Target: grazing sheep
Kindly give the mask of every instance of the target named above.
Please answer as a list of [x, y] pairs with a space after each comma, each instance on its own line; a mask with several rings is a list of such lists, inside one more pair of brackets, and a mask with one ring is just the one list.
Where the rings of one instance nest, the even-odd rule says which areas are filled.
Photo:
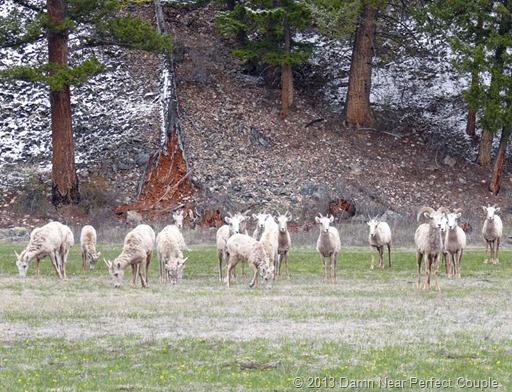
[[219, 280], [222, 281], [222, 263], [224, 259], [227, 262], [227, 242], [230, 237], [234, 234], [240, 233], [240, 225], [242, 220], [245, 220], [245, 217], [241, 214], [237, 214], [233, 215], [229, 214], [231, 216], [223, 218], [227, 224], [222, 226], [217, 230], [216, 237], [216, 241], [218, 258]]
[[317, 243], [317, 250], [320, 254], [323, 267], [323, 282], [326, 283], [326, 269], [325, 258], [329, 256], [330, 264], [330, 279], [333, 284], [336, 280], [336, 269], [337, 257], [341, 247], [341, 243], [339, 233], [337, 229], [330, 225], [334, 220], [334, 216], [323, 216], [319, 213], [319, 217], [315, 217], [315, 221], [320, 224], [320, 231]]
[[261, 236], [264, 230], [265, 225], [265, 221], [267, 217], [268, 214], [260, 213], [258, 214], [254, 214], [252, 215], [253, 219], [257, 222], [256, 227], [256, 228], [253, 232], [253, 233], [252, 237], [258, 241], [261, 239]]
[[87, 259], [89, 259], [89, 268], [94, 269], [99, 258], [102, 253], [96, 251], [97, 234], [95, 228], [90, 225], [85, 225], [82, 229], [80, 239], [81, 246], [82, 266], [84, 272], [87, 268]]
[[62, 279], [66, 277], [65, 269], [65, 265], [70, 248], [73, 244], [74, 240], [71, 230], [66, 226], [58, 222], [51, 222], [41, 227], [35, 229], [31, 232], [29, 243], [24, 251], [20, 254], [16, 254], [17, 259], [16, 264], [18, 268], [20, 276], [25, 277], [27, 272], [30, 261], [35, 258], [37, 262], [36, 271], [36, 277], [40, 277], [40, 272], [39, 263], [44, 257], [49, 256], [54, 267], [58, 277]]
[[502, 236], [503, 230], [503, 226], [501, 218], [495, 214], [500, 211], [500, 208], [495, 205], [494, 206], [482, 207], [486, 214], [486, 218], [483, 225], [482, 232], [483, 237], [486, 245], [486, 252], [484, 262], [486, 265], [488, 262], [488, 250], [490, 246], [491, 260], [492, 264], [499, 264], [499, 250], [500, 240]]
[[461, 215], [461, 209], [457, 209], [452, 213], [450, 212], [446, 214], [447, 222], [447, 228], [445, 236], [443, 248], [444, 252], [450, 255], [450, 265], [448, 268], [448, 277], [454, 277], [460, 278], [460, 265], [464, 250], [466, 246], [466, 235], [463, 229], [459, 227], [457, 221]]
[[227, 240], [227, 251], [229, 255], [228, 265], [226, 274], [227, 278], [227, 287], [231, 287], [231, 273], [232, 271], [240, 260], [246, 260], [253, 269], [254, 273], [253, 278], [250, 284], [250, 287], [259, 286], [258, 274], [261, 274], [262, 279], [266, 282], [267, 288], [271, 287], [272, 280], [274, 279], [274, 265], [270, 260], [267, 253], [264, 248], [263, 244], [246, 234], [234, 234]]
[[274, 271], [277, 271], [278, 263], [279, 259], [278, 258], [279, 239], [278, 238], [279, 232], [279, 228], [272, 215], [268, 214], [265, 223], [265, 227], [259, 242], [262, 243], [268, 256], [273, 263], [274, 267]]
[[379, 253], [379, 263], [378, 268], [384, 268], [383, 255], [384, 250], [384, 246], [387, 246], [388, 252], [388, 264], [391, 268], [391, 250], [390, 252], [392, 238], [391, 234], [391, 230], [389, 226], [386, 222], [381, 221], [377, 218], [372, 218], [367, 223], [369, 227], [369, 242], [371, 249], [371, 269], [374, 270], [374, 254], [375, 248]]
[[168, 225], [160, 232], [156, 238], [156, 249], [158, 257], [160, 270], [160, 279], [161, 283], [166, 283], [170, 280], [172, 284], [176, 284], [178, 280], [182, 280], [182, 273], [184, 265], [187, 259], [183, 259], [183, 254], [180, 245], [180, 240], [179, 236], [181, 234], [175, 225]]
[[142, 287], [144, 288], [148, 287], [148, 270], [151, 259], [153, 249], [155, 245], [155, 234], [152, 228], [148, 225], [142, 224], [130, 231], [125, 238], [122, 252], [114, 261], [104, 260], [109, 269], [109, 273], [112, 278], [113, 283], [116, 288], [121, 286], [124, 276], [124, 272], [127, 266], [131, 264], [132, 272], [132, 286], [136, 288], [136, 281], [137, 271], [140, 278]]
[[278, 224], [278, 267], [276, 271], [276, 276], [281, 276], [281, 265], [284, 258], [286, 265], [286, 273], [287, 279], [290, 279], [288, 267], [288, 262], [289, 252], [291, 245], [291, 239], [290, 234], [288, 230], [287, 222], [291, 220], [292, 217], [287, 211], [284, 216], [280, 214], [276, 219]]
[[429, 223], [424, 223], [419, 226], [415, 233], [415, 239], [417, 260], [418, 276], [417, 287], [421, 289], [421, 267], [423, 258], [425, 255], [425, 269], [426, 277], [424, 289], [430, 289], [430, 277], [433, 266], [434, 270], [436, 288], [439, 289], [438, 282], [437, 283], [439, 253], [443, 250], [441, 230], [446, 223], [445, 216], [447, 211], [445, 207], [441, 207], [436, 211], [430, 207], [422, 207], [418, 213], [417, 220], [419, 221], [422, 215], [429, 220]]

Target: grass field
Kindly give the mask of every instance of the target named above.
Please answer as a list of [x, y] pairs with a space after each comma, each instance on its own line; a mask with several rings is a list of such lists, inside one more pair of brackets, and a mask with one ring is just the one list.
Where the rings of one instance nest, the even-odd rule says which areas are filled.
[[[239, 277], [233, 288], [227, 289], [218, 281], [215, 248], [194, 246], [189, 255], [183, 283], [175, 287], [159, 285], [157, 275], [158, 267], [155, 256], [150, 267], [150, 288], [129, 287], [130, 271], [125, 276], [125, 286], [113, 289], [105, 264], [100, 263], [95, 271], [82, 272], [78, 246], [73, 247], [68, 264], [68, 280], [58, 281], [47, 258], [41, 262], [42, 278], [34, 279], [35, 262], [31, 263], [27, 278], [18, 278], [13, 253], [24, 248], [18, 244], [0, 244], [0, 382], [4, 391], [282, 391], [328, 389], [368, 391], [377, 390], [512, 390], [512, 327], [511, 250], [502, 251], [499, 265], [483, 265], [483, 250], [468, 250], [463, 260], [461, 280], [449, 280], [441, 267], [440, 292], [417, 290], [414, 254], [408, 250], [397, 251], [393, 256], [393, 268], [370, 271], [369, 248], [344, 248], [338, 263], [338, 281], [334, 285], [321, 283], [321, 263], [313, 247], [294, 249], [290, 258], [291, 280], [276, 281], [271, 289], [252, 289]], [[120, 253], [120, 245], [101, 245], [97, 246], [108, 259]]]

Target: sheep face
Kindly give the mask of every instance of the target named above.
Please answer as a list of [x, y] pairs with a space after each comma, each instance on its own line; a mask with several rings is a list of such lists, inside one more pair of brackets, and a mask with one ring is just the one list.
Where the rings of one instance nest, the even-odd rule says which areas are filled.
[[287, 213], [284, 215], [280, 215], [274, 219], [278, 220], [277, 221], [278, 225], [278, 229], [280, 233], [285, 233], [288, 231], [287, 226], [287, 222], [291, 220], [292, 216]]
[[29, 263], [28, 262], [28, 256], [25, 251], [20, 254], [16, 252], [15, 252], [17, 260], [16, 261], [16, 265], [18, 269], [19, 273], [19, 276], [24, 277], [26, 277], [26, 275], [28, 268]]
[[253, 214], [252, 217], [257, 223], [257, 226], [259, 230], [263, 231], [265, 223], [266, 217], [267, 219], [267, 214], [264, 214], [261, 213], [257, 214]]
[[325, 233], [329, 232], [330, 225], [334, 220], [334, 218], [331, 214], [330, 218], [329, 216], [325, 216], [325, 217], [320, 214], [320, 217], [315, 217], [315, 221], [320, 224], [320, 231]]
[[115, 288], [117, 288], [121, 287], [123, 281], [124, 275], [124, 270], [122, 267], [120, 262], [112, 261], [103, 259], [108, 267], [109, 273], [112, 279]]
[[457, 225], [457, 221], [459, 217], [460, 219], [461, 214], [460, 212], [458, 213], [450, 213], [446, 215], [447, 225], [450, 230], [453, 230]]
[[181, 230], [183, 226], [183, 222], [184, 218], [183, 211], [180, 210], [180, 211], [173, 213], [173, 218], [175, 222], [175, 225]]
[[89, 260], [90, 262], [89, 267], [91, 270], [95, 269], [97, 262], [101, 254], [101, 252], [96, 253], [98, 254], [89, 254]]
[[236, 216], [229, 217], [225, 217], [225, 221], [229, 226], [231, 235], [240, 233], [240, 228], [241, 216], [239, 215], [234, 215]]
[[367, 223], [369, 227], [370, 235], [371, 237], [375, 237], [378, 225], [380, 224], [380, 221], [374, 218], [367, 222]]
[[262, 264], [259, 269], [260, 271], [261, 278], [263, 282], [266, 286], [267, 288], [271, 288], [272, 283], [274, 279], [274, 266], [268, 259], [267, 262]]
[[495, 213], [500, 211], [500, 208], [495, 206], [490, 207], [492, 206], [484, 207], [484, 206], [482, 207], [485, 212], [486, 212], [486, 220], [491, 221], [493, 221], [495, 216]]
[[437, 229], [443, 232], [446, 230], [447, 222], [446, 215], [444, 212], [431, 210], [433, 211], [428, 212], [424, 212], [423, 214], [428, 220], [429, 218], [429, 224], [431, 225]]
[[177, 284], [180, 279], [181, 279], [183, 272], [184, 265], [188, 258], [183, 259], [181, 258], [172, 258], [165, 263], [165, 270], [167, 271], [169, 280], [173, 286], [174, 285]]

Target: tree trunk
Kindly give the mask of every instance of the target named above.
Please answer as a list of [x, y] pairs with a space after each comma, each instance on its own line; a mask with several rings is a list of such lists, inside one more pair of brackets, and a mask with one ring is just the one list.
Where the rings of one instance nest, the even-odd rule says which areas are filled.
[[481, 131], [482, 133], [480, 144], [479, 153], [477, 159], [477, 163], [482, 166], [487, 166], [491, 164], [491, 153], [492, 149], [493, 133], [485, 129]]
[[[52, 201], [54, 205], [78, 203], [80, 199], [78, 180], [75, 167], [70, 92], [70, 87], [67, 85], [60, 90], [50, 92], [52, 140], [53, 153], [52, 160]], [[67, 66], [68, 62], [68, 32], [57, 27], [64, 22], [66, 11], [66, 5], [64, 0], [47, 0], [48, 17], [52, 26], [48, 30], [48, 41], [49, 63]], [[53, 74], [59, 72], [54, 69]]]
[[466, 130], [466, 134], [469, 136], [473, 139], [475, 139], [476, 135], [476, 114], [477, 114], [475, 110], [469, 109], [467, 119]]
[[[282, 119], [286, 118], [288, 113], [288, 109], [292, 106], [293, 102], [294, 94], [293, 80], [292, 67], [288, 64], [282, 64], [282, 109], [280, 114], [280, 118]], [[291, 52], [291, 34], [286, 15], [284, 21], [285, 45], [285, 53], [288, 54]]]
[[505, 163], [507, 145], [510, 137], [510, 132], [504, 129], [501, 134], [500, 143], [499, 149], [497, 154], [494, 166], [491, 181], [489, 187], [489, 191], [496, 195], [498, 194], [500, 189], [501, 183], [501, 178], [503, 173], [504, 161]]
[[376, 20], [378, 12], [378, 7], [366, 4], [363, 9], [359, 24], [356, 30], [350, 70], [349, 77], [349, 83], [344, 113], [346, 124], [354, 128], [369, 127], [374, 127], [374, 118], [370, 106], [370, 99], [372, 68], [372, 61], [374, 49], [373, 43], [376, 31]]

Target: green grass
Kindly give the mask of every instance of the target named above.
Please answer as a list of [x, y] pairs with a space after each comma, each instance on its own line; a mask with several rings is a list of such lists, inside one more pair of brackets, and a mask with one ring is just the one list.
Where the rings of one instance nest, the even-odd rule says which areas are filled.
[[[401, 250], [393, 253], [393, 267], [370, 271], [370, 254], [368, 248], [344, 248], [339, 259], [336, 284], [322, 284], [320, 259], [313, 248], [295, 248], [290, 257], [291, 280], [275, 281], [271, 289], [250, 289], [241, 276], [229, 291], [218, 281], [216, 255], [214, 247], [196, 247], [190, 252], [183, 283], [175, 287], [159, 285], [156, 257], [150, 267], [150, 287], [145, 289], [129, 287], [130, 271], [125, 274], [125, 285], [120, 289], [113, 289], [105, 264], [99, 263], [95, 271], [82, 272], [78, 246], [72, 249], [67, 269], [68, 280], [58, 281], [48, 259], [41, 261], [41, 279], [34, 278], [35, 263], [31, 263], [27, 278], [18, 278], [14, 255], [24, 245], [0, 244], [0, 382], [4, 391], [242, 391], [246, 390], [279, 391], [326, 389], [369, 391], [381, 389], [434, 390], [512, 390], [511, 285], [510, 250], [501, 251], [500, 265], [483, 265], [484, 252], [478, 249], [466, 251], [462, 265], [462, 280], [449, 280], [441, 267], [440, 292], [416, 290], [416, 269], [413, 251]], [[99, 244], [98, 248], [106, 258], [114, 258], [120, 251], [120, 245]], [[294, 387], [298, 376], [303, 383], [302, 389]], [[498, 388], [486, 387], [490, 381], [499, 383]], [[436, 388], [437, 382], [450, 388]]]

